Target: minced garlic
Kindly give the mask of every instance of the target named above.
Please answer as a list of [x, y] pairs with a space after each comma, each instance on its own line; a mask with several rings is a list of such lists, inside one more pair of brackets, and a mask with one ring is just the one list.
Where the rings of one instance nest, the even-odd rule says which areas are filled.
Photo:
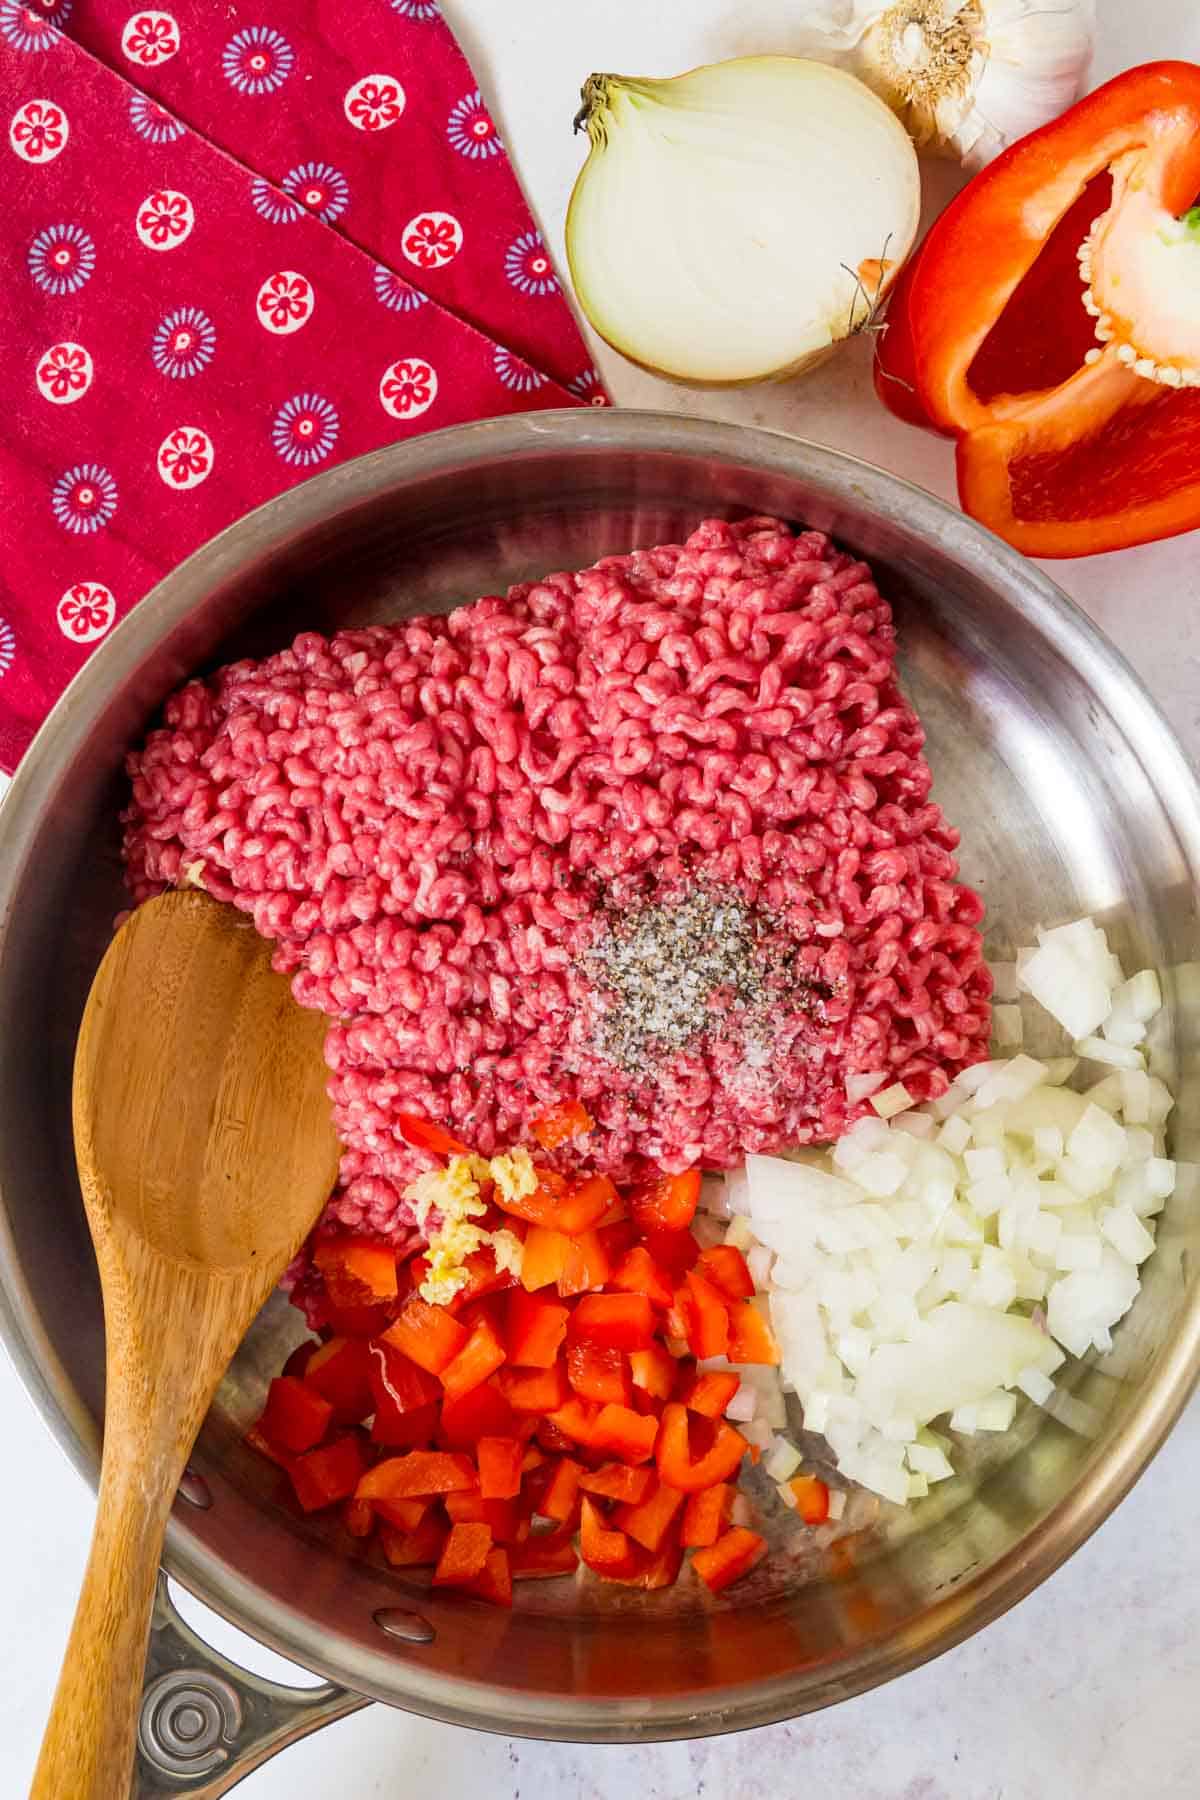
[[472, 1155], [453, 1156], [445, 1168], [424, 1172], [404, 1189], [404, 1198], [412, 1206], [419, 1228], [426, 1230], [431, 1215], [437, 1215], [438, 1222], [429, 1232], [425, 1256], [429, 1270], [418, 1291], [429, 1304], [447, 1305], [468, 1282], [467, 1258], [486, 1245], [492, 1248], [498, 1270], [520, 1276], [523, 1249], [521, 1240], [505, 1227], [491, 1233], [471, 1221], [487, 1213], [486, 1203], [480, 1192], [481, 1183], [491, 1181], [508, 1200], [525, 1197], [536, 1189], [537, 1177], [527, 1150], [519, 1149], [489, 1160]]

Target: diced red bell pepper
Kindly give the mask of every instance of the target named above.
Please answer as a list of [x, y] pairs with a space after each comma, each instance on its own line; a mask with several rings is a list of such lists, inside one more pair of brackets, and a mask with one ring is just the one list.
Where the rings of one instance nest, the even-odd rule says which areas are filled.
[[418, 1567], [436, 1564], [441, 1557], [448, 1535], [448, 1528], [432, 1511], [412, 1533], [404, 1532], [385, 1522], [380, 1524], [379, 1533], [381, 1547], [390, 1565], [397, 1567]]
[[557, 1205], [553, 1220], [555, 1227], [573, 1237], [599, 1223], [617, 1198], [617, 1188], [607, 1176], [594, 1175], [573, 1186]]
[[315, 1349], [307, 1364], [304, 1380], [333, 1405], [335, 1419], [342, 1424], [358, 1423], [372, 1411], [374, 1402], [370, 1380], [371, 1355], [368, 1345], [360, 1339], [336, 1336]]
[[470, 1585], [469, 1590], [473, 1595], [494, 1605], [505, 1607], [512, 1607], [512, 1575], [508, 1550], [498, 1546], [488, 1552], [483, 1569]]
[[314, 1246], [312, 1254], [314, 1264], [321, 1274], [332, 1303], [336, 1306], [354, 1306], [369, 1305], [394, 1299], [398, 1291], [395, 1251], [390, 1245], [364, 1238], [345, 1237], [322, 1240]]
[[402, 1532], [412, 1533], [417, 1530], [435, 1502], [430, 1498], [417, 1499], [380, 1499], [360, 1502], [370, 1506], [378, 1517]]
[[436, 1428], [441, 1390], [439, 1381], [385, 1339], [370, 1344], [368, 1363], [369, 1385], [374, 1403], [373, 1441], [383, 1445], [413, 1447], [427, 1442]]
[[357, 1497], [374, 1500], [422, 1497], [457, 1491], [474, 1491], [478, 1485], [477, 1470], [469, 1457], [456, 1453], [414, 1450], [403, 1456], [387, 1459], [365, 1473], [357, 1486]]
[[699, 1264], [702, 1273], [728, 1300], [749, 1299], [755, 1294], [755, 1285], [743, 1253], [732, 1244], [712, 1245], [700, 1253]]
[[728, 1479], [739, 1468], [748, 1446], [745, 1439], [724, 1419], [714, 1422], [698, 1419], [695, 1424], [706, 1427], [709, 1443], [697, 1457], [693, 1459], [687, 1408], [677, 1402], [670, 1402], [664, 1408], [656, 1446], [656, 1460], [660, 1479], [685, 1493], [693, 1493]]
[[673, 1286], [669, 1274], [655, 1262], [644, 1244], [638, 1244], [628, 1251], [614, 1270], [609, 1285], [621, 1291], [644, 1295], [656, 1306], [665, 1310], [671, 1306], [673, 1299]]
[[632, 1214], [643, 1233], [660, 1231], [681, 1232], [689, 1228], [695, 1213], [700, 1193], [701, 1175], [698, 1167], [678, 1174], [657, 1173], [641, 1178], [631, 1193]]
[[485, 1295], [511, 1289], [516, 1286], [516, 1278], [510, 1271], [497, 1269], [493, 1250], [487, 1246], [466, 1256], [462, 1265], [467, 1274], [467, 1282], [450, 1301], [450, 1307], [457, 1315], [474, 1301]]
[[251, 1448], [285, 1470], [291, 1462], [290, 1453], [276, 1449], [255, 1425], [245, 1433], [244, 1442]]
[[289, 1355], [280, 1372], [282, 1376], [293, 1377], [297, 1379], [303, 1379], [309, 1361], [320, 1345], [317, 1339], [308, 1339], [296, 1347]]
[[678, 1579], [682, 1563], [683, 1551], [675, 1533], [668, 1531], [658, 1551], [653, 1553], [641, 1552], [637, 1558], [636, 1570], [630, 1575], [608, 1575], [608, 1579], [646, 1590], [657, 1590], [673, 1586]]
[[693, 1548], [706, 1547], [715, 1543], [726, 1527], [735, 1489], [728, 1483], [718, 1483], [711, 1487], [692, 1494], [687, 1499], [682, 1522], [681, 1541], [684, 1546]]
[[434, 1402], [401, 1414], [381, 1407], [376, 1413], [371, 1428], [371, 1441], [382, 1447], [391, 1449], [408, 1448], [428, 1448], [433, 1442], [439, 1430], [439, 1409]]
[[567, 1307], [549, 1298], [528, 1291], [522, 1286], [508, 1294], [505, 1316], [505, 1343], [509, 1363], [522, 1367], [551, 1368], [554, 1364], [567, 1329], [570, 1314]]
[[395, 1346], [422, 1368], [435, 1375], [440, 1375], [465, 1346], [469, 1335], [466, 1328], [444, 1308], [431, 1305], [414, 1294], [406, 1302], [399, 1316], [383, 1335], [384, 1341]]
[[546, 1422], [554, 1427], [569, 1439], [581, 1444], [591, 1445], [593, 1432], [601, 1409], [597, 1406], [572, 1396], [549, 1416]]
[[342, 1523], [349, 1535], [359, 1538], [369, 1537], [374, 1529], [376, 1516], [371, 1503], [351, 1497], [343, 1503], [342, 1514]]
[[764, 1316], [752, 1302], [733, 1302], [728, 1308], [729, 1332], [727, 1355], [731, 1362], [747, 1364], [761, 1364], [777, 1366], [781, 1360], [779, 1348]]
[[401, 1111], [396, 1117], [396, 1122], [401, 1134], [409, 1144], [444, 1159], [457, 1155], [470, 1155], [468, 1147], [440, 1126], [418, 1115]]
[[605, 1575], [626, 1575], [634, 1573], [637, 1567], [637, 1559], [628, 1536], [623, 1531], [607, 1528], [601, 1511], [585, 1496], [581, 1505], [580, 1536], [580, 1552], [586, 1564], [598, 1573]]
[[729, 1404], [740, 1385], [740, 1376], [734, 1371], [711, 1370], [698, 1374], [688, 1390], [682, 1391], [679, 1396], [689, 1410], [711, 1419], [717, 1419], [723, 1416]]
[[567, 1298], [603, 1287], [611, 1274], [611, 1262], [595, 1227], [581, 1232], [577, 1237], [568, 1240], [569, 1248], [558, 1284], [559, 1297]]
[[509, 1367], [501, 1368], [496, 1378], [502, 1393], [514, 1412], [547, 1415], [555, 1412], [568, 1400], [570, 1392], [565, 1365], [560, 1359], [551, 1369], [528, 1369]]
[[658, 1420], [652, 1416], [643, 1416], [624, 1406], [610, 1403], [603, 1406], [591, 1429], [588, 1446], [598, 1452], [609, 1454], [631, 1464], [643, 1463], [653, 1455], [658, 1431]]
[[653, 1472], [649, 1467], [633, 1467], [620, 1463], [608, 1463], [595, 1470], [584, 1472], [578, 1484], [583, 1491], [607, 1499], [627, 1503], [632, 1507], [638, 1506], [656, 1484]]
[[760, 1535], [744, 1528], [734, 1527], [729, 1530], [710, 1547], [696, 1550], [691, 1561], [697, 1573], [714, 1593], [719, 1591], [748, 1572], [766, 1552], [766, 1540]]
[[534, 1224], [529, 1227], [524, 1240], [521, 1274], [521, 1285], [526, 1291], [533, 1292], [559, 1282], [566, 1266], [571, 1248], [570, 1239], [561, 1231], [549, 1226]]
[[577, 1441], [566, 1434], [547, 1417], [539, 1420], [536, 1427], [536, 1438], [539, 1445], [549, 1454], [569, 1455], [577, 1448]]
[[510, 1563], [513, 1580], [547, 1579], [574, 1574], [578, 1567], [579, 1557], [569, 1539], [556, 1537], [549, 1538], [531, 1538], [510, 1551]]
[[[545, 1467], [548, 1459], [544, 1452], [535, 1444], [526, 1439], [524, 1443], [524, 1451], [522, 1463], [522, 1474], [527, 1475]], [[536, 1421], [528, 1418], [522, 1422], [531, 1437], [536, 1428]]]
[[637, 1542], [650, 1552], [657, 1552], [666, 1537], [685, 1502], [685, 1495], [666, 1485], [653, 1480], [641, 1502], [617, 1508], [616, 1522]]
[[578, 1497], [583, 1470], [580, 1464], [568, 1456], [562, 1456], [558, 1462], [551, 1479], [539, 1500], [537, 1509], [543, 1516], [557, 1520], [565, 1524], [574, 1520], [578, 1504]]
[[367, 1340], [376, 1338], [386, 1331], [396, 1316], [397, 1304], [395, 1300], [363, 1305], [336, 1305], [326, 1300], [322, 1306], [323, 1325], [330, 1333], [358, 1340]]
[[289, 1466], [288, 1471], [299, 1503], [306, 1512], [318, 1510], [356, 1494], [357, 1485], [363, 1475], [366, 1459], [360, 1437], [351, 1434], [296, 1458]]
[[682, 1280], [699, 1259], [700, 1247], [691, 1229], [677, 1231], [653, 1230], [644, 1233], [645, 1246], [656, 1263], [676, 1282]]
[[451, 1523], [485, 1523], [491, 1529], [494, 1541], [500, 1543], [516, 1541], [524, 1522], [513, 1499], [484, 1499], [478, 1492], [449, 1494], [443, 1497], [443, 1504]]
[[505, 1359], [504, 1347], [491, 1322], [487, 1317], [479, 1317], [476, 1322], [466, 1343], [458, 1354], [441, 1372], [441, 1378], [446, 1395], [451, 1398], [458, 1397], [485, 1381], [504, 1365]]
[[799, 1474], [790, 1481], [789, 1486], [796, 1501], [796, 1511], [805, 1524], [813, 1525], [823, 1523], [829, 1516], [829, 1488], [820, 1478], [810, 1474]]
[[618, 1349], [586, 1340], [569, 1344], [566, 1354], [567, 1375], [571, 1386], [583, 1399], [603, 1404], [610, 1402], [627, 1406], [631, 1399], [631, 1387], [626, 1356]]
[[256, 1427], [275, 1449], [294, 1455], [310, 1450], [323, 1439], [333, 1418], [333, 1406], [319, 1392], [293, 1377], [281, 1376], [271, 1381], [266, 1405]]
[[438, 1437], [439, 1444], [446, 1449], [472, 1451], [482, 1435], [511, 1436], [518, 1435], [519, 1417], [503, 1393], [500, 1383], [506, 1371], [502, 1370], [498, 1374], [454, 1400], [447, 1399], [442, 1407]]
[[645, 1295], [636, 1293], [589, 1294], [579, 1300], [571, 1315], [568, 1330], [568, 1338], [574, 1342], [585, 1340], [623, 1351], [642, 1349], [653, 1340], [655, 1324], [651, 1303]]
[[542, 1148], [552, 1151], [571, 1139], [589, 1133], [594, 1127], [594, 1122], [584, 1106], [578, 1100], [569, 1100], [550, 1107], [531, 1125], [532, 1133]]
[[519, 1493], [521, 1485], [521, 1467], [524, 1450], [522, 1443], [514, 1437], [484, 1436], [478, 1441], [477, 1454], [480, 1490], [483, 1499], [510, 1500]]
[[677, 1304], [687, 1326], [687, 1339], [693, 1353], [699, 1360], [726, 1355], [729, 1343], [729, 1309], [725, 1296], [694, 1268], [687, 1275], [686, 1286], [677, 1297]]
[[603, 1250], [607, 1256], [611, 1267], [615, 1268], [639, 1241], [639, 1230], [630, 1218], [611, 1220], [607, 1214], [597, 1224], [596, 1233]]
[[675, 1387], [678, 1364], [664, 1346], [656, 1341], [642, 1349], [631, 1352], [628, 1358], [634, 1387], [642, 1390], [655, 1399], [665, 1401], [671, 1397]]
[[444, 1546], [433, 1577], [434, 1585], [447, 1585], [460, 1586], [474, 1581], [482, 1572], [493, 1544], [491, 1528], [481, 1521], [453, 1525]]

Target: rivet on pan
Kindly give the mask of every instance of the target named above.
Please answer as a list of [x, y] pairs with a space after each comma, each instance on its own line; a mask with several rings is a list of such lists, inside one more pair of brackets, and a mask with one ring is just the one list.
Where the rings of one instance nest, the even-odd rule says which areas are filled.
[[198, 1508], [206, 1510], [212, 1506], [212, 1495], [206, 1480], [189, 1466], [184, 1472], [179, 1483], [178, 1492], [181, 1497]]
[[399, 1608], [385, 1608], [374, 1612], [374, 1621], [385, 1633], [406, 1643], [427, 1644], [433, 1642], [436, 1634], [432, 1625], [421, 1615]]

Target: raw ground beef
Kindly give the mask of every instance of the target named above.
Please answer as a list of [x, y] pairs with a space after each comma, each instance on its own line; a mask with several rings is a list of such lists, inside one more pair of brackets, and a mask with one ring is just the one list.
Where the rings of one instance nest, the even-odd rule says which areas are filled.
[[[763, 519], [703, 523], [684, 544], [632, 552], [437, 616], [323, 638], [309, 632], [261, 664], [239, 663], [186, 686], [167, 703], [165, 722], [129, 760], [134, 800], [125, 816], [128, 880], [138, 900], [188, 876], [252, 914], [303, 1004], [328, 1011], [331, 1091], [346, 1154], [325, 1225], [381, 1232], [401, 1244], [413, 1230], [400, 1190], [422, 1164], [396, 1128], [398, 1110], [424, 1112], [485, 1152], [521, 1139], [548, 1103], [579, 1097], [598, 1123], [585, 1145], [589, 1165], [623, 1174], [641, 1157], [671, 1167], [735, 1164], [743, 1152], [834, 1138], [862, 1108], [846, 1104], [847, 1075], [880, 1069], [924, 1098], [985, 1052], [990, 1025], [978, 895], [955, 881], [955, 835], [932, 800], [920, 724], [895, 683], [892, 617], [867, 568], [819, 535]], [[753, 981], [710, 994], [710, 1030], [623, 1068], [608, 977], [613, 943], [648, 913], [696, 897], [733, 909], [752, 939]]]

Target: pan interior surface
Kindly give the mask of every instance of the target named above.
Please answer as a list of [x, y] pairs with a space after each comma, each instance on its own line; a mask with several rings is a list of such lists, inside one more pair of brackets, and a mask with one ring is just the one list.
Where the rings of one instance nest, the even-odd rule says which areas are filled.
[[[1200, 871], [1200, 802], [1176, 746], [1129, 671], [1040, 573], [964, 519], [884, 473], [783, 437], [656, 415], [559, 414], [463, 428], [377, 454], [295, 490], [225, 533], [164, 582], [93, 658], [40, 735], [6, 803], [7, 866], [0, 876], [0, 1319], [31, 1389], [75, 1459], [93, 1469], [103, 1388], [102, 1312], [74, 1171], [69, 1119], [70, 1067], [83, 1000], [123, 897], [118, 849], [122, 756], [181, 678], [239, 655], [269, 653], [298, 633], [445, 609], [517, 581], [685, 535], [704, 517], [766, 513], [825, 530], [869, 560], [898, 622], [901, 682], [925, 724], [936, 798], [962, 834], [961, 873], [985, 895], [988, 955], [1005, 960], [1042, 925], [1094, 914], [1127, 968], [1160, 968], [1168, 1005], [1157, 1024], [1151, 1065], [1178, 1093], [1172, 1153], [1197, 1157], [1195, 888]], [[1164, 1214], [1140, 1295], [1108, 1355], [1072, 1368], [1065, 1420], [1022, 1405], [1011, 1433], [964, 1444], [955, 1478], [832, 1557], [777, 1506], [769, 1559], [716, 1601], [689, 1579], [658, 1595], [564, 1581], [521, 1583], [512, 1615], [442, 1593], [375, 1562], [334, 1523], [298, 1516], [277, 1471], [240, 1442], [287, 1350], [305, 1334], [300, 1316], [277, 1295], [255, 1325], [224, 1383], [193, 1462], [214, 1497], [204, 1512], [178, 1505], [168, 1542], [171, 1569], [216, 1609], [286, 1654], [366, 1694], [458, 1722], [515, 1734], [588, 1739], [689, 1736], [796, 1715], [876, 1684], [964, 1637], [1031, 1588], [1085, 1537], [1137, 1477], [1184, 1401], [1200, 1356], [1199, 1304], [1187, 1277], [1200, 1245], [1196, 1190], [1183, 1181]], [[433, 1625], [432, 1643], [403, 1643], [379, 1631], [377, 1610], [411, 1606]]]

